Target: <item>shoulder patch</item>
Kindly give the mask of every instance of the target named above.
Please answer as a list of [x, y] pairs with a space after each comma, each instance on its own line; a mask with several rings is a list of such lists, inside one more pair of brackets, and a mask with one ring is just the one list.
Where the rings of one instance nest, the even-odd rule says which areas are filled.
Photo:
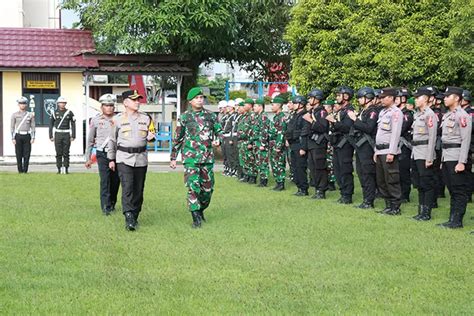
[[462, 116], [460, 119], [460, 126], [464, 128], [465, 127], [467, 126], [467, 120], [465, 116]]
[[432, 116], [428, 116], [428, 120], [427, 123], [428, 127], [431, 127], [429, 128], [433, 127], [433, 118]]

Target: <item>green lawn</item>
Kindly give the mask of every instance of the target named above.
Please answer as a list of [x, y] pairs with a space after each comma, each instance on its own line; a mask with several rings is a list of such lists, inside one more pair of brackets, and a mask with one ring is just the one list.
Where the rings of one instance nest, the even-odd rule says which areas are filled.
[[[474, 310], [474, 236], [468, 233], [474, 229], [473, 204], [469, 205], [464, 229], [452, 231], [439, 228], [433, 225], [447, 219], [447, 199], [443, 199], [431, 222], [421, 223], [409, 219], [415, 214], [416, 204], [403, 205], [403, 216], [391, 217], [335, 204], [337, 193], [330, 193], [327, 201], [293, 197], [294, 188], [278, 193], [244, 184], [217, 174], [216, 189], [210, 209], [206, 212], [208, 221], [201, 230], [191, 230], [191, 217], [186, 210], [183, 178], [181, 173], [148, 173], [143, 211], [138, 232], [127, 232], [124, 228], [122, 215], [118, 212], [109, 217], [102, 216], [98, 204], [98, 175], [88, 174], [59, 175], [34, 173], [26, 175], [0, 173], [0, 237], [0, 314], [7, 314], [256, 314], [471, 314]], [[414, 191], [411, 200], [417, 200]]]

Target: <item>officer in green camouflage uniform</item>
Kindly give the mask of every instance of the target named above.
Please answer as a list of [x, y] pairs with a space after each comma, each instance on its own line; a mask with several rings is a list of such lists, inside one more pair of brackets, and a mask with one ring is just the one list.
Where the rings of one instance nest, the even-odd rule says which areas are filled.
[[256, 183], [256, 179], [252, 147], [250, 140], [251, 136], [251, 128], [253, 121], [253, 115], [251, 111], [253, 107], [254, 102], [252, 99], [248, 98], [241, 104], [238, 105], [243, 107], [243, 113], [242, 117], [239, 121], [238, 126], [239, 148], [239, 155], [244, 174], [244, 178], [241, 178], [241, 182]]
[[272, 121], [270, 128], [269, 136], [270, 140], [269, 144], [270, 150], [270, 164], [276, 184], [273, 190], [276, 191], [280, 191], [284, 190], [285, 186], [284, 187], [286, 172], [286, 149], [284, 136], [287, 128], [287, 123], [284, 112], [282, 112], [282, 108], [284, 101], [282, 97], [275, 97], [272, 102], [272, 112], [275, 114]]
[[184, 176], [187, 189], [188, 187], [187, 200], [189, 209], [192, 215], [193, 221], [192, 227], [197, 228], [201, 227], [201, 221], [205, 221], [204, 210], [209, 206], [214, 188], [214, 175], [213, 171], [214, 159], [213, 146], [217, 146], [220, 144], [223, 132], [215, 114], [203, 108], [204, 102], [204, 98], [202, 90], [198, 87], [194, 87], [188, 92], [187, 99], [189, 101], [191, 108], [182, 114], [179, 119], [172, 147], [170, 167], [176, 169], [176, 159], [179, 151], [181, 151], [184, 166]]
[[265, 107], [263, 99], [256, 99], [254, 106], [254, 121], [255, 123], [252, 127], [252, 137], [253, 135], [252, 143], [254, 144], [253, 148], [255, 160], [255, 166], [256, 172], [260, 179], [259, 187], [266, 187], [268, 183], [269, 169], [269, 136], [270, 120], [264, 111], [264, 107]]
[[254, 133], [255, 135], [254, 127], [256, 124], [256, 116], [253, 111], [253, 107], [255, 103], [253, 99], [249, 98], [244, 100], [245, 106], [250, 106], [249, 115], [246, 121], [246, 127], [245, 129], [248, 135], [249, 140], [247, 144], [247, 147], [245, 151], [245, 163], [247, 167], [249, 180], [248, 181], [249, 184], [256, 184], [257, 180], [257, 172], [255, 150], [255, 146], [256, 146]]

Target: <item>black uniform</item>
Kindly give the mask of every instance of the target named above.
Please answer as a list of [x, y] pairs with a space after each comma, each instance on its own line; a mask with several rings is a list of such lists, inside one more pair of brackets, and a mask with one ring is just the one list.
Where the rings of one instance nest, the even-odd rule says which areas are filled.
[[413, 112], [407, 108], [403, 108], [402, 111], [403, 117], [403, 121], [401, 134], [400, 141], [401, 153], [399, 156], [400, 182], [401, 189], [402, 195], [402, 202], [410, 202], [411, 182], [411, 159], [412, 147], [411, 143], [412, 139], [412, 133], [411, 129], [413, 124], [414, 119]]
[[328, 189], [328, 173], [326, 159], [328, 141], [329, 123], [326, 119], [328, 114], [322, 105], [319, 105], [310, 112], [314, 123], [310, 123], [306, 121], [302, 132], [303, 148], [307, 153], [308, 157], [308, 164], [311, 175], [312, 183], [316, 190], [315, 198], [325, 198], [325, 193]]
[[[76, 131], [75, 118], [73, 112], [67, 109], [61, 110], [57, 109], [50, 118], [49, 133], [50, 139], [54, 138], [55, 147], [56, 153], [56, 162], [58, 170], [63, 166], [67, 169], [69, 166], [69, 152], [71, 143], [71, 139], [76, 139]], [[53, 133], [53, 128], [55, 129], [54, 134]]]
[[[442, 131], [441, 124], [439, 124], [438, 127], [436, 146], [435, 148], [436, 152], [436, 158], [433, 164], [434, 175], [435, 181], [435, 201], [433, 205], [434, 209], [438, 207], [437, 200], [438, 197], [445, 197], [445, 187], [444, 178], [442, 174], [441, 165], [442, 148], [441, 143], [441, 139]], [[438, 118], [438, 122], [442, 123], [443, 116], [445, 112], [442, 108], [431, 107], [433, 111]]]
[[[472, 164], [474, 161], [474, 124], [471, 130], [471, 138], [470, 151], [469, 155], [470, 159], [467, 166], [466, 167], [467, 171], [472, 169]], [[474, 123], [474, 114], [474, 110], [471, 106], [467, 106], [463, 109], [465, 110], [467, 114], [471, 116], [471, 121]], [[469, 201], [472, 202], [472, 194], [474, 194], [474, 172], [471, 172], [470, 177], [471, 175], [471, 193], [469, 196]]]
[[303, 115], [307, 113], [305, 110], [301, 110], [299, 113], [295, 113], [293, 117], [289, 120], [287, 129], [286, 134], [286, 138], [290, 144], [291, 156], [291, 161], [294, 168], [294, 181], [298, 189], [297, 195], [308, 195], [308, 191], [307, 168], [307, 153], [304, 155], [300, 155], [300, 149], [303, 149], [303, 145], [302, 132], [306, 122], [303, 118]]
[[363, 203], [359, 206], [362, 208], [373, 207], [376, 194], [376, 167], [373, 158], [374, 154], [375, 138], [377, 130], [377, 123], [379, 111], [375, 106], [369, 106], [369, 107], [361, 111], [358, 117], [354, 122], [352, 134], [356, 157], [356, 169], [362, 189], [363, 197]]
[[341, 197], [340, 201], [347, 204], [352, 202], [352, 196], [354, 192], [353, 167], [353, 156], [354, 148], [350, 143], [349, 134], [353, 125], [353, 122], [347, 114], [350, 111], [354, 111], [354, 109], [349, 103], [336, 114], [336, 122], [332, 124], [332, 133], [334, 148], [334, 156], [333, 160], [334, 172], [340, 188]]

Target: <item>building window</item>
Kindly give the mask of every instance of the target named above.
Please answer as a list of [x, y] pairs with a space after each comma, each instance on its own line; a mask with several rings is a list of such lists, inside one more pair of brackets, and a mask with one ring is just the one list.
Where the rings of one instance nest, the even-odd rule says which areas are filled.
[[31, 101], [34, 100], [34, 109], [36, 126], [48, 126], [49, 124], [52, 111], [56, 110], [56, 100], [59, 96], [60, 92], [60, 73], [22, 73], [22, 95], [30, 100], [30, 111], [33, 104]]

